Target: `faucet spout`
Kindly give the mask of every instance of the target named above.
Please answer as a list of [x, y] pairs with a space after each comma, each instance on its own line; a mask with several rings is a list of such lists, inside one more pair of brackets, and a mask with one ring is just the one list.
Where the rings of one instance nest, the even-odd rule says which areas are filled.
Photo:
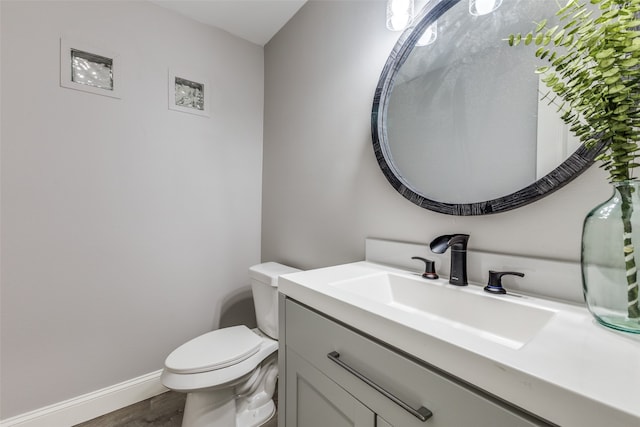
[[441, 254], [445, 253], [447, 249], [451, 247], [451, 259], [449, 283], [460, 286], [464, 286], [468, 284], [467, 277], [467, 246], [469, 235], [465, 234], [454, 234], [452, 235], [443, 235], [436, 238], [430, 243], [430, 249], [435, 253]]

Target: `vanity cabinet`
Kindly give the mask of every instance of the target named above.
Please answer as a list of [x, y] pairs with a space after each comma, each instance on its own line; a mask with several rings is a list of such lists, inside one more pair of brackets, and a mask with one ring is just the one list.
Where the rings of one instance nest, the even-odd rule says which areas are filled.
[[460, 427], [464, 426], [491, 427], [552, 426], [547, 423], [473, 388], [450, 376], [360, 333], [290, 299], [286, 299], [281, 317], [281, 390], [285, 398], [280, 418], [280, 427], [372, 426], [397, 427]]

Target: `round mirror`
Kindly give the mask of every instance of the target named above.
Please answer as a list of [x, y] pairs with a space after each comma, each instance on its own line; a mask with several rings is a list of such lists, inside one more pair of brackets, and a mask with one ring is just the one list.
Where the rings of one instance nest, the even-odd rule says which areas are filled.
[[376, 89], [372, 114], [373, 146], [379, 165], [389, 181], [403, 196], [419, 206], [442, 213], [456, 215], [478, 215], [506, 211], [532, 202], [560, 188], [591, 165], [599, 149], [585, 149], [563, 123], [555, 105], [542, 95], [548, 91], [533, 70], [541, 64], [534, 54], [535, 46], [510, 47], [505, 40], [512, 33], [525, 33], [535, 27], [534, 19], [553, 18], [558, 7], [556, 1], [504, 0], [431, 0], [416, 19], [414, 25], [403, 33], [386, 63]]

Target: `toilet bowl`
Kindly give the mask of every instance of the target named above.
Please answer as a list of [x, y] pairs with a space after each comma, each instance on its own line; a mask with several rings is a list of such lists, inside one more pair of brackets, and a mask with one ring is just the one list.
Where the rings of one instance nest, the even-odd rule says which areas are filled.
[[300, 271], [277, 263], [265, 263], [254, 266], [249, 269], [258, 328], [251, 329], [243, 325], [220, 329], [198, 336], [174, 350], [166, 359], [161, 381], [168, 389], [187, 393], [182, 427], [258, 427], [273, 417], [276, 408], [273, 399], [277, 378], [278, 319], [277, 298], [277, 280], [280, 275]]

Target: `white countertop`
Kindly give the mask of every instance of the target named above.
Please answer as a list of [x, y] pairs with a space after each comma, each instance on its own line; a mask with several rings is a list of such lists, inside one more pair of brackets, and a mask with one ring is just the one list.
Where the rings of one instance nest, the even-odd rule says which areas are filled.
[[[521, 347], [514, 348], [474, 335], [442, 322], [431, 322], [424, 320], [418, 324], [414, 318], [404, 317], [380, 303], [345, 292], [329, 284], [387, 271], [415, 278], [415, 274], [379, 264], [364, 261], [285, 275], [279, 279], [279, 292], [379, 339], [517, 406], [563, 427], [581, 426], [633, 427], [640, 426], [640, 336], [611, 330], [597, 324], [585, 307], [526, 296], [519, 298], [523, 303], [546, 308], [556, 312], [540, 331]], [[470, 285], [468, 291], [476, 292], [477, 286]]]

